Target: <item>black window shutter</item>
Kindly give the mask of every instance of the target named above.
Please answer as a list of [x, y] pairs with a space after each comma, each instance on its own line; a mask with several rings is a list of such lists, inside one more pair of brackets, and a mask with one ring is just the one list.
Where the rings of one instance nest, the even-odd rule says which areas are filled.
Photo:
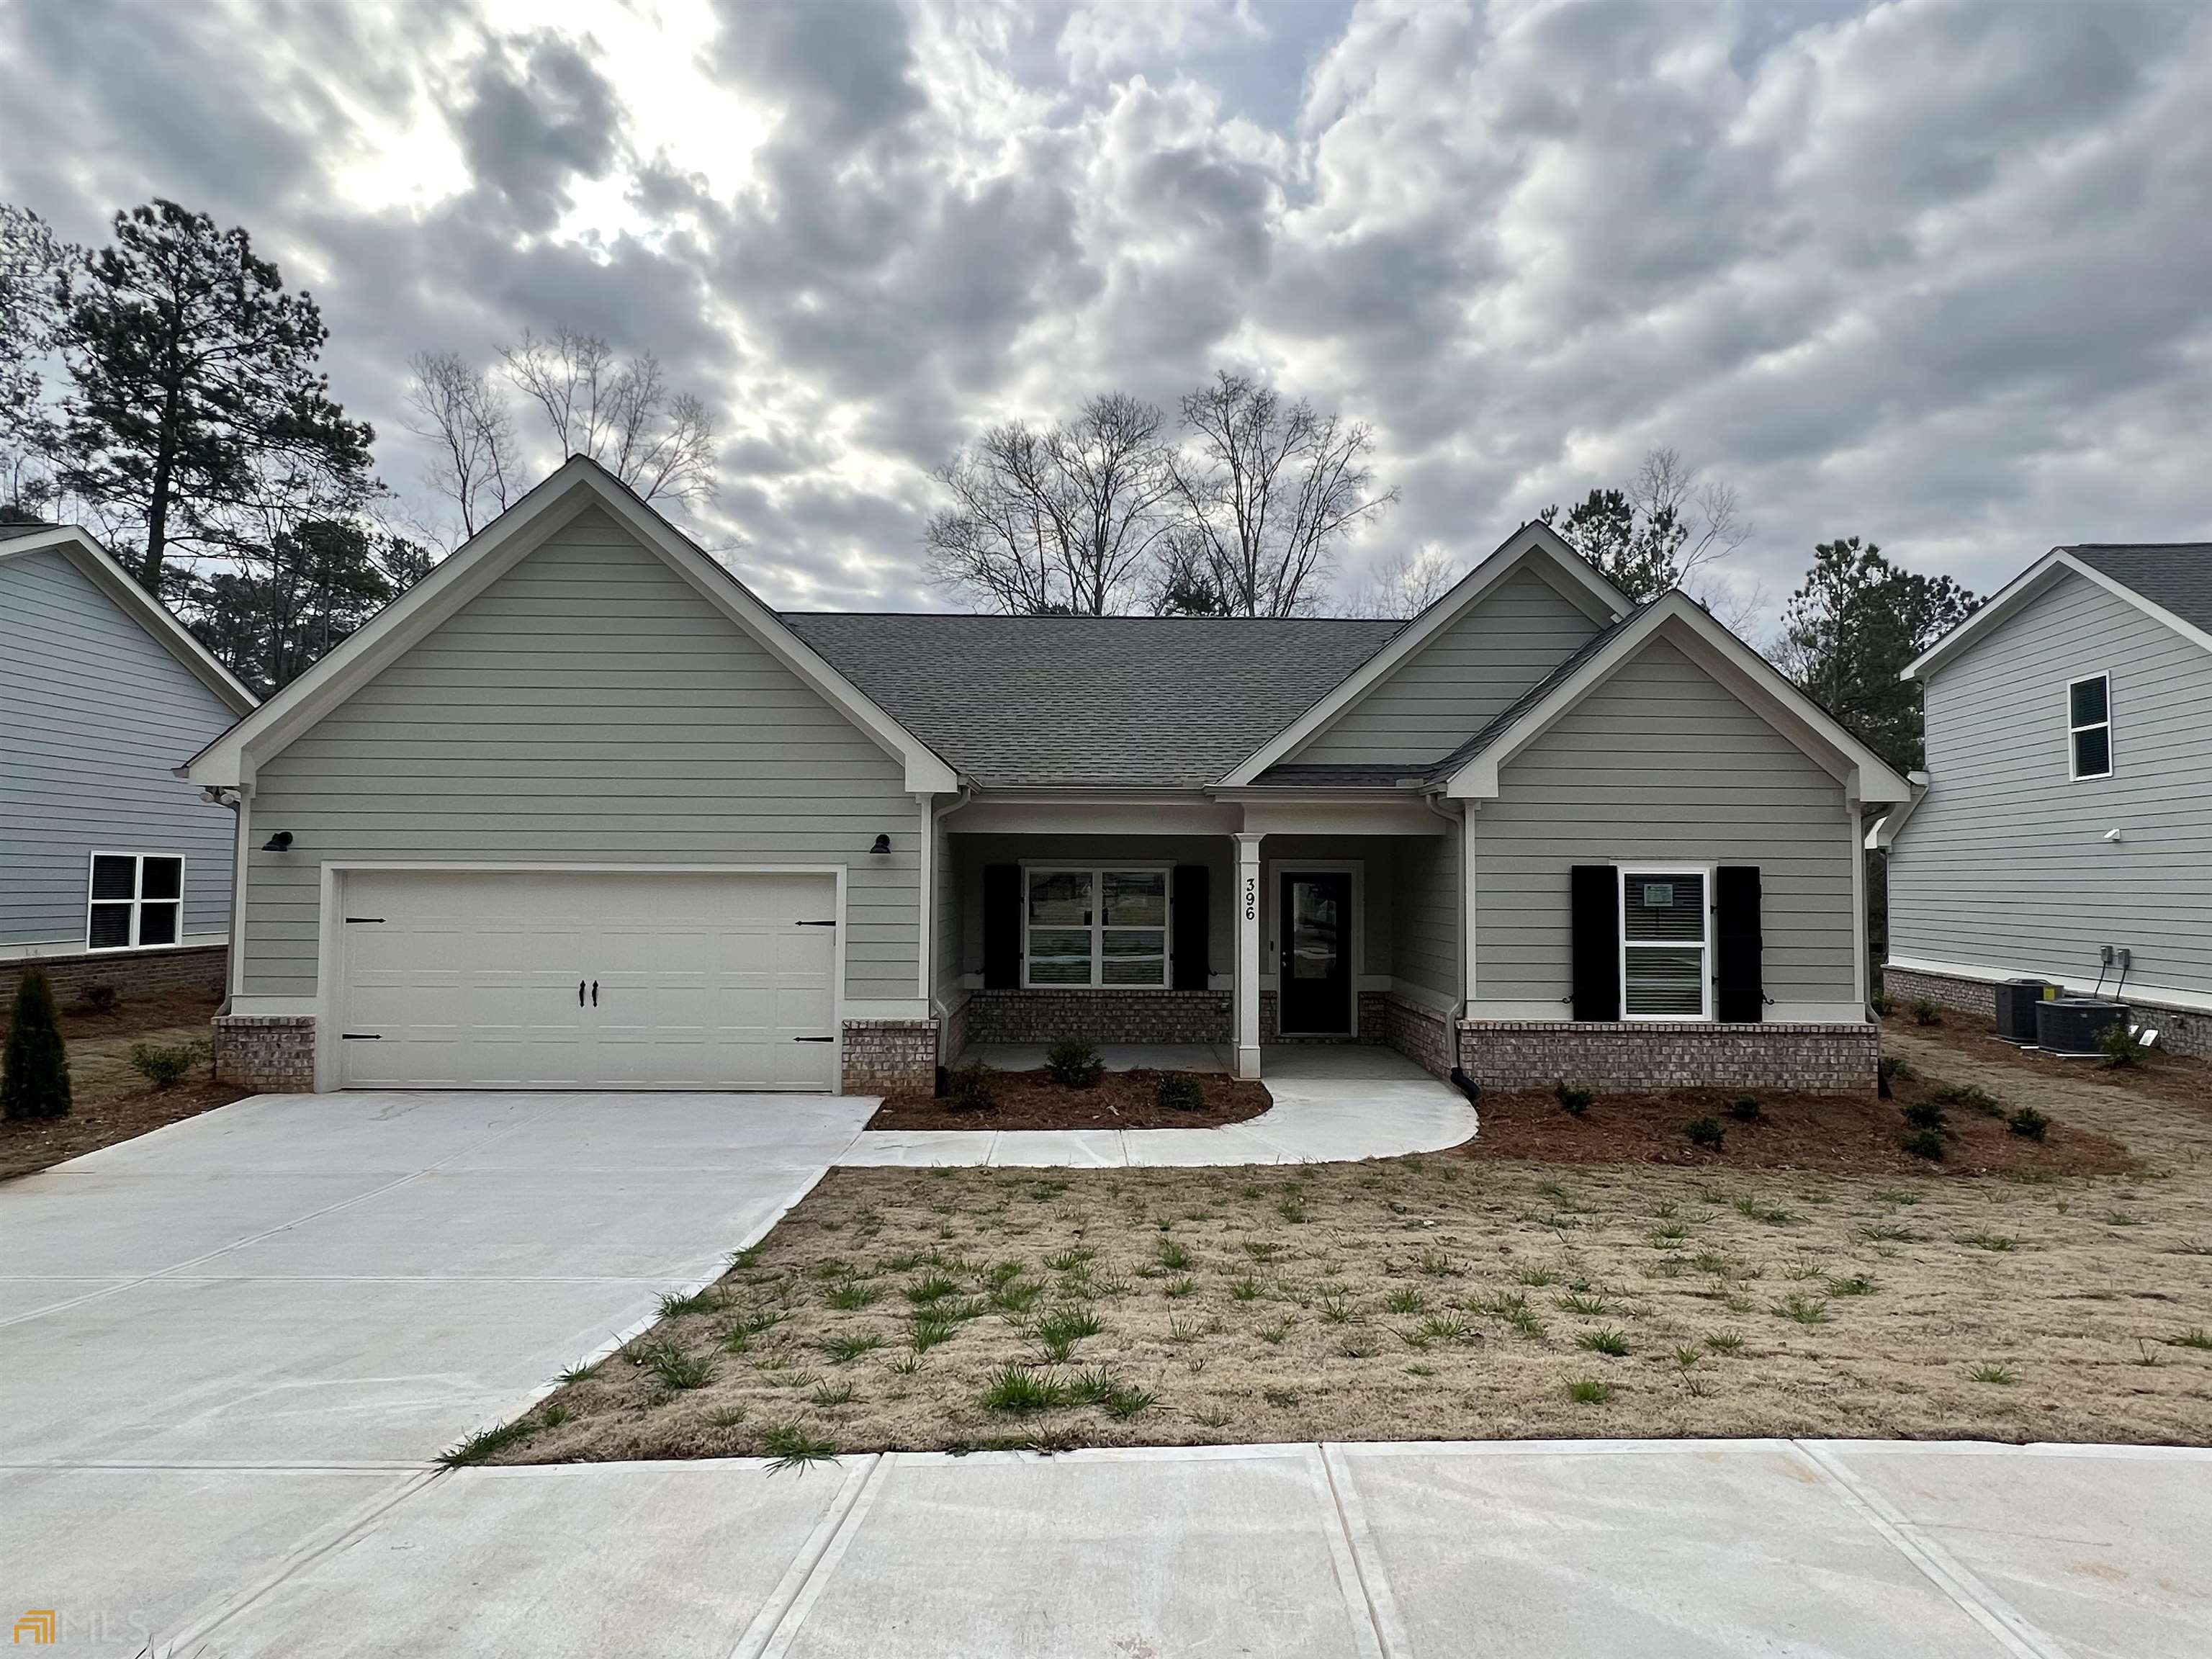
[[1173, 871], [1173, 988], [1179, 990], [1205, 990], [1208, 984], [1210, 939], [1209, 869], [1205, 865], [1177, 865]]
[[1574, 866], [1571, 870], [1572, 979], [1572, 1018], [1578, 1021], [1613, 1021], [1620, 1016], [1619, 884], [1615, 867], [1610, 865]]
[[1018, 988], [1021, 978], [1022, 921], [1021, 868], [1016, 864], [988, 865], [982, 869], [984, 982], [987, 988]]
[[1716, 1016], [1722, 1022], [1759, 1022], [1763, 1018], [1763, 943], [1761, 927], [1761, 884], [1759, 866], [1722, 866], [1717, 868], [1715, 885], [1717, 962]]

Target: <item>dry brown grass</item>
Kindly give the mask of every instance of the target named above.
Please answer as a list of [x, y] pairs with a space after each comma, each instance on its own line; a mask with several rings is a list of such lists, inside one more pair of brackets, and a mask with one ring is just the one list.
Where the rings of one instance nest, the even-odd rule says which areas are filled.
[[[1621, 1163], [1586, 1167], [1437, 1156], [1351, 1165], [1218, 1170], [836, 1171], [694, 1311], [678, 1315], [542, 1407], [506, 1462], [735, 1455], [773, 1451], [793, 1429], [837, 1449], [1487, 1437], [1805, 1435], [2206, 1443], [2212, 1438], [2212, 1353], [2174, 1340], [2212, 1324], [2212, 1127], [2203, 1112], [2093, 1085], [1989, 1071], [1965, 1076], [2066, 1121], [2094, 1109], [2096, 1128], [2126, 1142], [2145, 1167], [2118, 1176], [1842, 1176]], [[1014, 1414], [983, 1403], [1006, 1366], [1094, 1400]], [[1050, 1360], [1042, 1316], [1085, 1310], [1101, 1328]], [[707, 1368], [704, 1386], [672, 1388], [645, 1363], [659, 1353]], [[951, 1310], [945, 1340], [916, 1352], [917, 1314]], [[1900, 1040], [1927, 1074], [1960, 1073], [1938, 1045]], [[1606, 1384], [1601, 1404], [1571, 1397], [1582, 1381]]]

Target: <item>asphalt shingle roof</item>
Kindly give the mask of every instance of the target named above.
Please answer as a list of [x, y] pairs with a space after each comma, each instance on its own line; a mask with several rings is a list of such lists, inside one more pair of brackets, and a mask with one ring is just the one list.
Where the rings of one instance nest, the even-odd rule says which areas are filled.
[[2197, 627], [2212, 630], [2212, 542], [2142, 544], [2078, 544], [2061, 550], [2136, 592], [2145, 599]]
[[1638, 608], [1593, 636], [1466, 741], [1427, 769], [1430, 781], [1443, 781], [1485, 750], [1638, 618], [1649, 605]]
[[792, 613], [781, 619], [848, 678], [957, 769], [987, 787], [1196, 787], [1217, 780], [1321, 698], [1405, 625], [1396, 620], [1025, 617], [938, 614]]
[[43, 532], [56, 527], [47, 524], [31, 524], [27, 525], [0, 525], [0, 540], [12, 539]]

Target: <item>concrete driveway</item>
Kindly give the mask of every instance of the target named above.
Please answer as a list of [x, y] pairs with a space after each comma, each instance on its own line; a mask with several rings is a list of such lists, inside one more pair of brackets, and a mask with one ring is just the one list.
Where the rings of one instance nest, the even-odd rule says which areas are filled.
[[381, 1093], [254, 1097], [0, 1188], [0, 1614], [53, 1608], [66, 1651], [125, 1652], [280, 1560], [311, 1535], [391, 1501], [447, 1445], [517, 1412], [560, 1370], [649, 1322], [661, 1291], [706, 1283], [806, 1191], [864, 1124], [873, 1102], [800, 1096]]

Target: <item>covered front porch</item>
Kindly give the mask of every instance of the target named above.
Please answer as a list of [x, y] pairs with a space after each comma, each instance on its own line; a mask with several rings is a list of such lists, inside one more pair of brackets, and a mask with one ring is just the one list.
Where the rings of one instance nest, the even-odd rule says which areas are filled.
[[1460, 821], [1413, 800], [1287, 814], [1277, 806], [1269, 823], [1237, 803], [969, 805], [947, 815], [935, 840], [934, 993], [942, 1062], [1041, 1063], [1045, 1048], [1060, 1037], [1085, 1037], [1130, 1066], [1218, 1069], [1248, 1079], [1359, 1064], [1302, 1056], [1301, 1050], [1387, 1050], [1407, 1066], [1442, 1079], [1454, 1065], [1451, 1036], [1461, 993]]

